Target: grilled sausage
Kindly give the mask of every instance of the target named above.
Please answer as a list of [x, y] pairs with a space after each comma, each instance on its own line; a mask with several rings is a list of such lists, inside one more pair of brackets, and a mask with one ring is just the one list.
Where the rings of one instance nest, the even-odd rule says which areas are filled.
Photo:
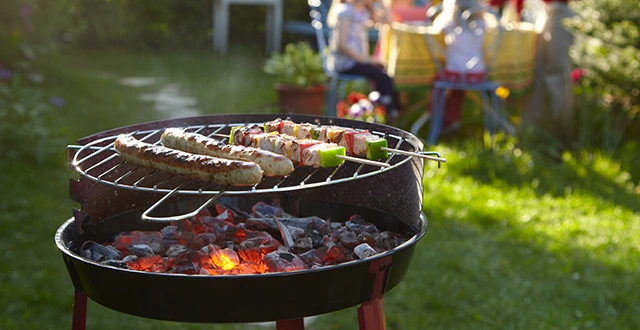
[[164, 132], [161, 138], [163, 145], [167, 147], [180, 150], [191, 153], [229, 159], [254, 162], [260, 165], [266, 176], [284, 176], [290, 174], [294, 169], [292, 161], [287, 157], [269, 151], [256, 148], [236, 145], [229, 145], [220, 141], [200, 134], [187, 132], [181, 129], [175, 128], [168, 128]]
[[260, 182], [262, 178], [262, 170], [258, 164], [250, 162], [223, 159], [202, 155], [197, 155], [161, 146], [157, 146], [140, 141], [129, 135], [119, 135], [114, 144], [115, 150], [123, 159], [132, 164], [153, 168], [173, 174], [186, 176], [221, 184], [242, 185], [252, 185]]

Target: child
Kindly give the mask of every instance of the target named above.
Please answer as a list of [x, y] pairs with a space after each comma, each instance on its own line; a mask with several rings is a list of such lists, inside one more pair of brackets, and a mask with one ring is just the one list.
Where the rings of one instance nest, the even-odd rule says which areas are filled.
[[376, 91], [380, 93], [380, 103], [385, 106], [388, 114], [392, 118], [397, 116], [399, 108], [398, 94], [393, 79], [387, 75], [385, 68], [380, 60], [370, 55], [369, 49], [368, 30], [371, 24], [380, 23], [387, 24], [391, 22], [391, 16], [387, 8], [382, 5], [379, 0], [334, 0], [329, 11], [327, 19], [328, 26], [332, 28], [332, 33], [330, 41], [331, 54], [328, 63], [330, 69], [339, 73], [365, 76], [374, 81]]
[[[460, 83], [466, 83], [471, 84], [485, 81], [486, 70], [483, 52], [485, 22], [483, 18], [484, 11], [475, 9], [480, 6], [479, 0], [444, 0], [442, 6], [442, 12], [434, 19], [433, 26], [441, 30], [445, 37], [446, 51], [446, 61], [444, 69], [444, 77], [438, 75], [437, 79]], [[462, 117], [462, 109], [465, 90], [452, 90], [446, 97], [442, 133], [458, 128]], [[471, 8], [475, 8], [470, 17], [463, 17], [462, 13]]]

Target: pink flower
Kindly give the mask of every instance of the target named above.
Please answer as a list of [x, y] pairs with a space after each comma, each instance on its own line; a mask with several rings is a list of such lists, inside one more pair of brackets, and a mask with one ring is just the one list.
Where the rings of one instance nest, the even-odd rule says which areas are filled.
[[575, 68], [577, 69], [572, 70], [570, 75], [571, 79], [574, 83], [576, 83], [580, 80], [586, 75], [586, 70], [579, 68]]

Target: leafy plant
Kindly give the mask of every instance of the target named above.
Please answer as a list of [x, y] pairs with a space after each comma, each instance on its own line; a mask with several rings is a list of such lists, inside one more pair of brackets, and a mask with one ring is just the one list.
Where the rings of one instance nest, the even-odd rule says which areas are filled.
[[22, 85], [20, 76], [16, 74], [8, 84], [0, 84], [0, 147], [4, 152], [4, 156], [10, 159], [29, 157], [38, 162], [42, 162], [58, 147], [47, 122], [47, 115], [52, 112], [53, 106], [45, 101], [43, 93], [39, 88]]
[[594, 127], [580, 127], [583, 143], [586, 137], [598, 133], [603, 148], [610, 151], [614, 150], [624, 136], [638, 119], [637, 115], [640, 111], [640, 73], [638, 69], [640, 58], [640, 8], [633, 2], [618, 0], [584, 0], [571, 3], [573, 9], [578, 13], [578, 17], [568, 22], [567, 26], [576, 36], [576, 42], [570, 54], [574, 63], [581, 71], [579, 83], [576, 92], [582, 102], [579, 111], [581, 125], [590, 125]]
[[276, 76], [276, 83], [304, 88], [324, 84], [326, 81], [326, 75], [324, 71], [321, 55], [317, 52], [306, 42], [301, 42], [297, 43], [291, 43], [286, 45], [283, 53], [273, 53], [267, 60], [263, 68], [264, 72]]

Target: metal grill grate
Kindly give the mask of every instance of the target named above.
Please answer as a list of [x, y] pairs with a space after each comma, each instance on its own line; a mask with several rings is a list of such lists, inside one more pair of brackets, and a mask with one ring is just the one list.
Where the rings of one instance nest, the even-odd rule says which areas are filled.
[[[264, 177], [262, 181], [252, 186], [234, 186], [212, 183], [160, 171], [127, 163], [116, 152], [113, 145], [118, 133], [96, 139], [84, 145], [69, 145], [68, 149], [72, 156], [70, 160], [72, 169], [85, 178], [95, 182], [113, 187], [153, 193], [165, 193], [163, 197], [143, 214], [143, 219], [148, 221], [163, 222], [185, 219], [196, 214], [223, 194], [252, 194], [285, 192], [342, 183], [372, 176], [395, 169], [410, 160], [413, 156], [390, 152], [389, 157], [382, 161], [390, 166], [386, 167], [363, 164], [348, 161], [334, 168], [315, 168], [304, 166], [297, 166], [293, 172], [283, 177]], [[169, 198], [177, 194], [208, 196], [212, 197], [195, 211], [188, 214], [172, 217], [156, 218], [149, 216], [150, 212]], [[250, 125], [255, 123], [231, 123], [181, 126], [183, 129], [227, 142], [232, 127]], [[419, 147], [410, 141], [398, 135], [371, 130], [371, 133], [387, 139], [390, 148], [411, 152], [421, 153]], [[139, 140], [152, 144], [159, 145], [164, 128], [147, 129], [127, 132]]]
[[[114, 135], [98, 139], [83, 146], [73, 145], [67, 147], [75, 152], [70, 166], [81, 175], [95, 182], [110, 185], [114, 187], [151, 192], [171, 192], [178, 187], [177, 194], [217, 194], [222, 192], [229, 194], [264, 193], [281, 192], [339, 183], [375, 175], [381, 172], [390, 171], [403, 162], [408, 160], [411, 156], [390, 153], [388, 158], [384, 162], [391, 165], [390, 167], [379, 167], [371, 165], [348, 162], [333, 168], [315, 168], [303, 166], [297, 166], [294, 172], [284, 177], [264, 177], [262, 181], [252, 186], [228, 186], [196, 180], [181, 176], [170, 175], [161, 171], [137, 166], [126, 163], [115, 151], [113, 143], [118, 135]], [[198, 125], [183, 127], [188, 131], [197, 133], [227, 142], [231, 127], [246, 125], [247, 124], [220, 124]], [[398, 136], [372, 131], [372, 133], [386, 138], [391, 148], [415, 152], [421, 151], [417, 147], [405, 139]], [[161, 145], [160, 138], [164, 129], [149, 130], [130, 132], [134, 137], [144, 142], [157, 145]]]

